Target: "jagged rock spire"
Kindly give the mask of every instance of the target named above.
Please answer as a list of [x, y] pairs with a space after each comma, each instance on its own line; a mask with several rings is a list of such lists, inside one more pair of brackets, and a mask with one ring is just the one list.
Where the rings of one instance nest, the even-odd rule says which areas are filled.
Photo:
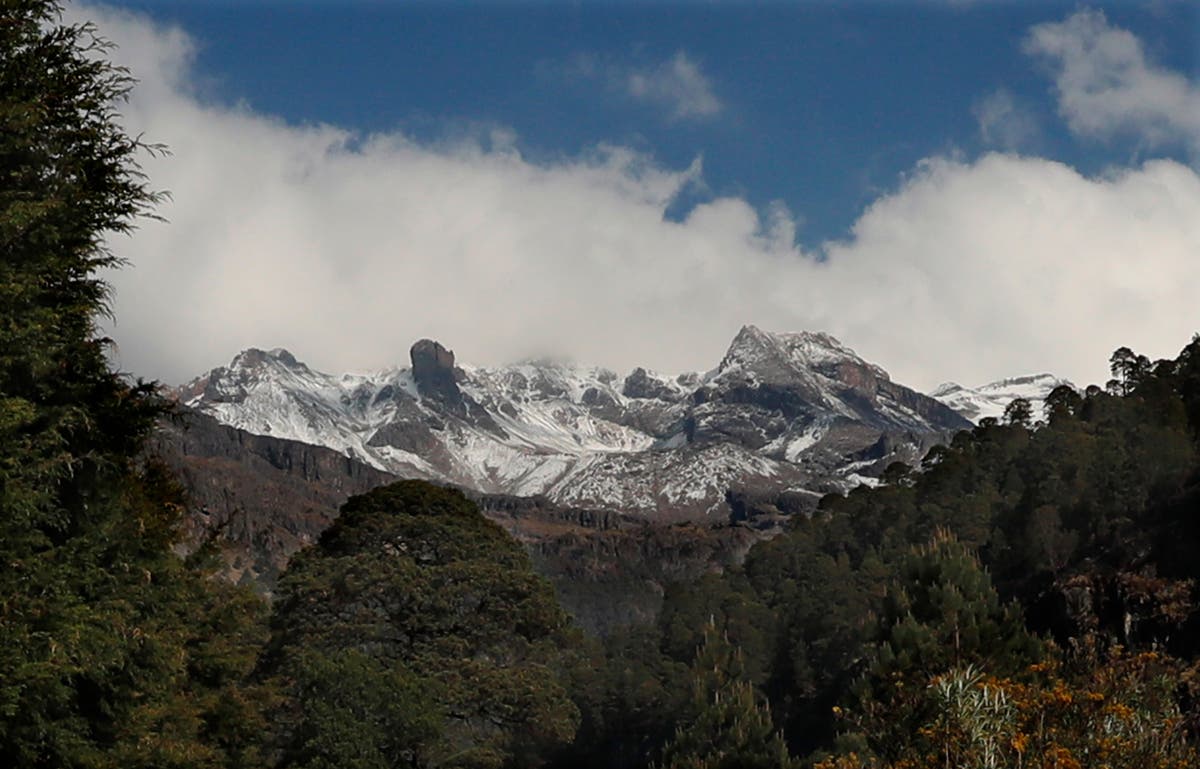
[[421, 396], [439, 401], [448, 406], [461, 407], [463, 403], [463, 397], [455, 378], [455, 360], [454, 353], [432, 339], [421, 339], [412, 346], [410, 352], [413, 379]]

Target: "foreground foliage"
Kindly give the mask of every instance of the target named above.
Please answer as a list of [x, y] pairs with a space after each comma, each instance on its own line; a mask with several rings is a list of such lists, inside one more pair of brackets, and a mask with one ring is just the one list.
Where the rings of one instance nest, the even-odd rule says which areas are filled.
[[964, 769], [998, 769], [1010, 767], [1033, 767], [1049, 769], [1084, 769], [1091, 766], [1112, 769], [1183, 769], [1196, 766], [1197, 757], [1179, 706], [1178, 687], [1186, 672], [1179, 661], [1155, 652], [1130, 654], [1116, 648], [1102, 655], [1089, 648], [1070, 655], [1067, 665], [1056, 658], [1030, 667], [1020, 678], [994, 677], [972, 666], [954, 668], [933, 678], [915, 693], [929, 714], [908, 737], [897, 744], [892, 759], [880, 760], [869, 754], [851, 752], [817, 762], [816, 769], [937, 769], [948, 766]]
[[106, 238], [129, 231], [158, 199], [144, 184], [135, 160], [143, 145], [123, 133], [114, 110], [132, 82], [105, 60], [105, 44], [90, 27], [60, 25], [55, 2], [10, 0], [0, 7], [0, 326], [0, 766], [196, 767], [255, 761], [262, 691], [246, 682], [262, 641], [260, 604], [233, 588], [215, 584], [172, 553], [182, 507], [178, 489], [160, 468], [139, 459], [142, 445], [163, 408], [149, 385], [129, 382], [109, 369], [94, 323], [105, 308], [106, 287], [95, 273], [120, 261], [105, 246]]
[[[352, 499], [317, 545], [296, 557], [279, 586], [268, 672], [297, 683], [291, 697], [299, 710], [282, 715], [295, 721], [285, 731], [284, 766], [439, 766], [472, 767], [535, 766], [551, 748], [572, 740], [579, 716], [564, 687], [581, 642], [546, 581], [532, 572], [527, 554], [458, 491], [407, 480]], [[361, 686], [345, 689], [347, 680], [362, 680]]]

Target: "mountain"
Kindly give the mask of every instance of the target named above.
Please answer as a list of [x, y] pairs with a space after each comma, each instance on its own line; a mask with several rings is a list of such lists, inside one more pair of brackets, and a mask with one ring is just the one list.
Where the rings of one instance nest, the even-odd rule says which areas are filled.
[[486, 493], [544, 497], [555, 504], [613, 510], [629, 516], [658, 520], [697, 520], [730, 513], [730, 495], [749, 489], [756, 493], [818, 495], [868, 482], [893, 460], [916, 461], [927, 448], [970, 423], [945, 404], [891, 381], [884, 369], [865, 361], [830, 335], [818, 333], [770, 333], [748, 325], [739, 332], [716, 369], [667, 377], [639, 367], [623, 378], [608, 369], [537, 360], [492, 369], [458, 364], [452, 351], [431, 340], [420, 340], [410, 349], [410, 365], [367, 374], [330, 375], [312, 369], [284, 350], [249, 350], [175, 391], [180, 402], [225, 424], [251, 433], [322, 446], [388, 474], [447, 482]]
[[400, 479], [393, 475], [354, 460], [337, 451], [292, 440], [256, 435], [222, 424], [211, 417], [182, 407], [171, 418], [162, 420], [152, 437], [146, 452], [167, 464], [186, 490], [187, 514], [184, 518], [183, 549], [189, 552], [210, 538], [215, 538], [222, 561], [219, 571], [224, 578], [269, 592], [293, 553], [314, 542], [336, 517], [340, 506], [351, 496]]
[[[331, 525], [347, 498], [398, 479], [332, 449], [270, 436], [256, 435], [219, 423], [209, 416], [182, 406], [172, 418], [161, 422], [146, 450], [172, 468], [188, 492], [182, 552], [191, 552], [210, 541], [221, 560], [216, 573], [228, 581], [249, 585], [268, 596], [294, 553], [315, 541]], [[740, 561], [753, 543], [770, 533], [750, 525], [713, 521], [691, 524], [656, 525], [610, 511], [565, 507], [548, 500], [467, 492], [488, 518], [499, 524], [530, 553], [535, 569], [554, 584], [560, 601], [585, 631], [602, 636], [621, 626], [651, 621], [659, 610], [668, 583], [692, 580]], [[761, 515], [763, 500], [738, 500], [740, 519]]]
[[1046, 373], [1004, 379], [975, 388], [968, 388], [953, 382], [942, 384], [928, 395], [945, 404], [973, 422], [986, 418], [1001, 418], [1010, 403], [1019, 398], [1027, 399], [1035, 408], [1035, 414], [1040, 414], [1040, 407], [1046, 396], [1057, 387], [1063, 385], [1074, 387], [1073, 383]]

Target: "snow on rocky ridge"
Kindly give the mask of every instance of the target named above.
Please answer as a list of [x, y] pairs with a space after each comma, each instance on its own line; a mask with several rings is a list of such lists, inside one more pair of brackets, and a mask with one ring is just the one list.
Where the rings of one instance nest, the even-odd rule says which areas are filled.
[[739, 332], [717, 369], [668, 377], [640, 368], [623, 377], [607, 369], [542, 361], [492, 368], [457, 365], [452, 352], [427, 339], [413, 345], [410, 365], [367, 374], [330, 375], [311, 369], [284, 350], [248, 350], [175, 391], [181, 402], [240, 430], [325, 446], [397, 475], [447, 481], [487, 492], [545, 496], [562, 504], [616, 509], [626, 513], [672, 519], [702, 517], [723, 509], [729, 490], [751, 488], [763, 493], [805, 490], [818, 492], [851, 487], [896, 459], [915, 461], [929, 446], [970, 423], [943, 403], [892, 382], [882, 368], [864, 361], [830, 335], [817, 333], [772, 334], [748, 325]]
[[1075, 386], [1070, 382], [1045, 373], [1004, 379], [974, 388], [968, 388], [953, 382], [942, 384], [930, 393], [931, 397], [944, 403], [975, 423], [985, 418], [1001, 418], [1010, 403], [1019, 398], [1029, 400], [1037, 414], [1040, 406], [1050, 392], [1060, 385]]

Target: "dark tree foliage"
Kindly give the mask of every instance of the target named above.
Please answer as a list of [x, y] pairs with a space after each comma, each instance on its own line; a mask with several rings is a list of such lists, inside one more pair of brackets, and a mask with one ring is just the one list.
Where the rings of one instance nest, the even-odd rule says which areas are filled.
[[0, 381], [0, 766], [151, 767], [253, 765], [258, 690], [240, 685], [258, 653], [253, 621], [259, 605], [237, 591], [216, 587], [171, 554], [182, 506], [178, 490], [163, 470], [139, 458], [144, 441], [163, 408], [151, 385], [131, 383], [109, 369], [95, 323], [105, 306], [107, 288], [96, 272], [121, 262], [105, 245], [150, 212], [158, 197], [148, 189], [135, 161], [144, 144], [124, 133], [114, 112], [133, 82], [106, 59], [107, 45], [90, 26], [61, 24], [59, 4], [45, 0], [5, 0], [0, 12]]
[[444, 715], [433, 700], [433, 694], [425, 682], [402, 666], [390, 666], [360, 651], [347, 649], [330, 653], [303, 650], [298, 653], [293, 665], [298, 728], [294, 731], [280, 765], [302, 769], [383, 769], [423, 765], [425, 748], [441, 736], [440, 722]]
[[[351, 499], [317, 545], [295, 557], [279, 586], [268, 672], [296, 683], [280, 716], [283, 766], [321, 767], [351, 757], [345, 750], [365, 750], [374, 758], [350, 766], [536, 767], [555, 748], [572, 740], [579, 716], [565, 688], [581, 642], [546, 581], [533, 573], [527, 553], [459, 492], [418, 481], [403, 481]], [[379, 670], [378, 689], [363, 694], [372, 700], [386, 699], [388, 687], [433, 720], [384, 727], [389, 716], [363, 719], [353, 698], [333, 687], [342, 676], [334, 669], [311, 676], [314, 656], [332, 658], [351, 675], [368, 678], [361, 670]], [[321, 738], [322, 752], [314, 752], [313, 734], [330, 735]]]
[[660, 768], [665, 769], [791, 769], [797, 765], [772, 720], [769, 708], [746, 675], [744, 653], [710, 622], [705, 628], [703, 641], [697, 650], [690, 671], [690, 697], [687, 717], [664, 748]]
[[1107, 386], [1110, 392], [1121, 395], [1127, 395], [1135, 389], [1150, 372], [1151, 364], [1146, 356], [1136, 354], [1127, 347], [1120, 347], [1110, 358], [1110, 371], [1113, 378], [1108, 382]]
[[661, 647], [668, 657], [681, 663], [690, 663], [714, 629], [743, 651], [746, 667], [743, 673], [746, 678], [760, 684], [765, 680], [771, 654], [770, 639], [774, 636], [776, 618], [752, 592], [741, 574], [732, 573], [728, 575], [707, 575], [690, 584], [669, 586], [658, 623], [662, 636]]
[[571, 685], [572, 696], [581, 713], [581, 724], [573, 743], [554, 756], [553, 765], [575, 769], [631, 769], [645, 766], [649, 756], [656, 755], [673, 733], [678, 720], [686, 708], [688, 666], [661, 653], [658, 629], [652, 626], [634, 626], [619, 629], [604, 640], [603, 648], [594, 649], [586, 663], [577, 667]]
[[921, 724], [931, 717], [924, 691], [929, 681], [943, 671], [968, 667], [991, 674], [1015, 675], [1042, 658], [1041, 644], [1025, 629], [1019, 605], [1002, 603], [988, 575], [973, 553], [947, 532], [941, 531], [926, 545], [913, 550], [900, 564], [898, 579], [889, 586], [872, 635], [865, 674], [855, 685], [850, 705], [856, 716], [857, 735], [850, 743], [865, 746], [874, 754], [898, 758], [897, 748], [917, 740]]
[[1012, 425], [1020, 425], [1026, 427], [1031, 426], [1033, 419], [1033, 406], [1026, 398], [1016, 398], [1005, 408], [1004, 415], [1004, 423]]
[[[959, 688], [955, 708], [1000, 691], [1012, 698], [1011, 740], [1061, 756], [1108, 753], [1115, 761], [1133, 761], [1155, 744], [1149, 732], [1129, 722], [1127, 740], [1078, 719], [1102, 717], [1119, 726], [1123, 718], [1171, 730], [1162, 755], [1190, 761], [1200, 722], [1200, 621], [1195, 591], [1200, 576], [1200, 336], [1174, 360], [1153, 362], [1124, 348], [1113, 355], [1113, 381], [1107, 389], [1057, 387], [1042, 406], [1017, 401], [1002, 420], [988, 419], [930, 452], [918, 469], [896, 468], [881, 487], [827, 497], [812, 519], [795, 521], [787, 533], [753, 548], [742, 569], [667, 591], [657, 644], [645, 653], [680, 661], [701, 642], [701, 628], [711, 619], [745, 649], [744, 680], [764, 692], [793, 752], [829, 757], [823, 766], [862, 766], [872, 752], [902, 762], [917, 756], [983, 755], [985, 745], [917, 739], [947, 727], [949, 695], [935, 688], [953, 680]], [[1177, 670], [1169, 686], [1153, 670]], [[675, 718], [684, 725], [693, 717], [682, 704]], [[1050, 709], [1048, 697], [1078, 697]], [[1111, 696], [1112, 710], [1092, 705]], [[1112, 683], [1113, 676], [1127, 676], [1124, 689]]]
[[121, 131], [112, 105], [126, 96], [132, 82], [124, 72], [109, 65], [101, 55], [106, 47], [89, 27], [59, 26], [55, 2], [6, 2], [0, 20], [0, 169], [5, 181], [0, 190], [0, 335], [0, 423], [6, 455], [1, 467], [6, 521], [25, 527], [21, 537], [51, 546], [89, 526], [88, 502], [101, 475], [135, 454], [160, 408], [148, 397], [149, 387], [131, 387], [107, 368], [103, 341], [95, 335], [95, 317], [105, 309], [106, 286], [95, 273], [119, 262], [103, 243], [106, 236], [131, 230], [135, 217], [148, 211], [156, 197], [145, 187], [134, 158], [141, 146]]

